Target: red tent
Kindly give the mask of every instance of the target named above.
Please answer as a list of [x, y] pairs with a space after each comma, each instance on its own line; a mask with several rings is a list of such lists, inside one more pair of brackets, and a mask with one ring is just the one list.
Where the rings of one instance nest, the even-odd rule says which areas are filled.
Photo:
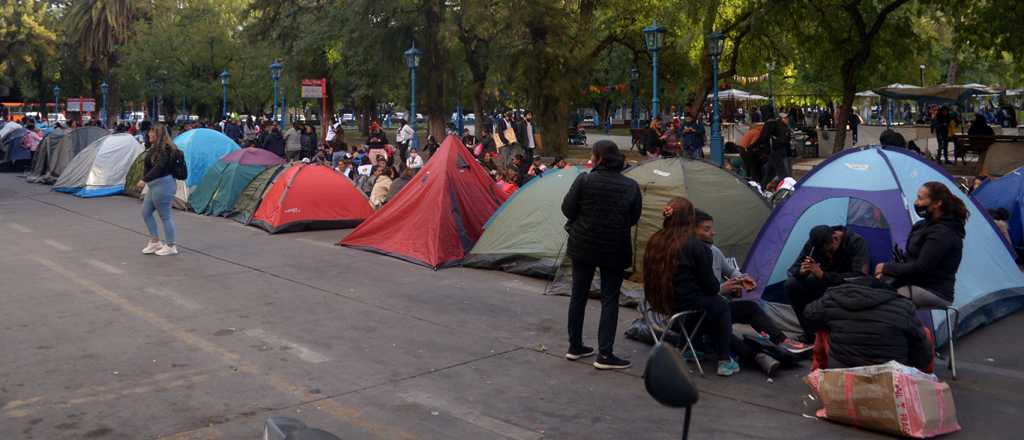
[[341, 241], [341, 245], [377, 252], [433, 268], [458, 264], [482, 234], [483, 226], [500, 204], [493, 188], [494, 182], [484, 168], [475, 161], [462, 142], [456, 136], [448, 136], [437, 151], [409, 183], [389, 202]]
[[252, 219], [252, 223], [272, 233], [296, 231], [307, 229], [353, 228], [374, 213], [365, 195], [357, 189], [349, 179], [329, 167], [317, 164], [300, 164], [292, 165], [280, 173], [266, 192]]

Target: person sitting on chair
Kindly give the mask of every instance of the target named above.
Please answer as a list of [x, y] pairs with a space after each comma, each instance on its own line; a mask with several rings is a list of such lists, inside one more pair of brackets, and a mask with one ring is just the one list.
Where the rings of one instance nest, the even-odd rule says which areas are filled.
[[927, 182], [918, 191], [914, 207], [917, 215], [923, 219], [913, 225], [905, 247], [905, 256], [901, 255], [902, 262], [878, 263], [874, 271], [877, 278], [890, 277], [899, 294], [909, 298], [920, 308], [936, 308], [953, 304], [956, 276], [962, 257], [964, 239], [966, 235], [965, 225], [969, 214], [963, 201], [954, 195], [946, 186], [939, 182]]
[[700, 330], [706, 332], [712, 339], [715, 353], [718, 357], [718, 375], [731, 376], [739, 371], [739, 365], [731, 356], [732, 324], [728, 299], [719, 294], [721, 290], [732, 291], [733, 287], [740, 284], [740, 280], [727, 280], [722, 287], [714, 273], [712, 252], [696, 235], [695, 211], [691, 202], [684, 198], [676, 197], [671, 200], [663, 210], [663, 228], [654, 233], [648, 242], [645, 253], [643, 267], [645, 298], [653, 311], [668, 317], [683, 311], [702, 310], [706, 315]]
[[809, 234], [809, 238], [801, 250], [796, 260], [788, 270], [789, 276], [783, 287], [804, 334], [801, 342], [812, 345], [815, 337], [812, 330], [805, 321], [803, 310], [806, 305], [821, 298], [828, 288], [844, 283], [847, 278], [868, 275], [870, 259], [867, 244], [861, 236], [841, 226], [818, 225], [812, 228]]

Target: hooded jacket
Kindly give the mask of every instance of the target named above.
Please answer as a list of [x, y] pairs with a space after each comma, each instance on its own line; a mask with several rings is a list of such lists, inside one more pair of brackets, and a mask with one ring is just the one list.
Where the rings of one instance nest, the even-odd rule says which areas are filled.
[[808, 305], [804, 311], [806, 321], [813, 330], [826, 329], [829, 333], [828, 348], [829, 368], [853, 367], [880, 364], [893, 360], [925, 371], [929, 367], [933, 348], [924, 331], [922, 323], [916, 316], [916, 307], [910, 299], [901, 296], [892, 288], [869, 277], [863, 277], [849, 283], [829, 288], [822, 298]]
[[953, 302], [956, 275], [962, 258], [963, 240], [966, 236], [965, 223], [950, 216], [944, 216], [936, 220], [921, 220], [913, 226], [906, 244], [906, 261], [902, 263], [886, 263], [883, 268], [884, 274], [895, 278], [894, 285], [898, 287], [908, 285], [920, 287], [928, 290], [948, 301]]
[[831, 231], [840, 230], [844, 232], [841, 243], [830, 261], [826, 258], [824, 250], [820, 247], [816, 248], [810, 239], [805, 243], [796, 259], [787, 271], [790, 277], [805, 277], [800, 272], [800, 267], [805, 258], [809, 256], [820, 263], [823, 273], [823, 282], [830, 286], [841, 284], [846, 279], [868, 275], [870, 259], [867, 243], [860, 235], [841, 226], [832, 226]]
[[601, 267], [628, 268], [632, 263], [631, 228], [640, 220], [642, 205], [642, 196], [637, 182], [620, 174], [621, 162], [607, 164], [602, 161], [593, 171], [579, 175], [562, 201], [562, 211], [568, 221], [566, 227], [569, 233], [567, 253], [573, 260]]

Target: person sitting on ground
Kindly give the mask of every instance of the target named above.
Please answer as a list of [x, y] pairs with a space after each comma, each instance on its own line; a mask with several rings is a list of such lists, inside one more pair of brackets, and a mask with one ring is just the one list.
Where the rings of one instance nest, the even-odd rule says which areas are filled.
[[547, 167], [543, 165], [541, 156], [534, 156], [532, 164], [528, 167], [527, 174], [529, 176], [541, 176], [547, 169]]
[[891, 129], [887, 129], [881, 133], [879, 137], [879, 143], [884, 146], [896, 147], [903, 148], [907, 148], [907, 143], [904, 137], [899, 133]]
[[503, 203], [509, 198], [518, 190], [519, 186], [517, 185], [518, 173], [511, 169], [507, 169], [500, 173], [495, 185], [496, 191], [500, 202]]
[[[712, 254], [712, 267], [717, 280], [723, 283], [720, 293], [728, 297], [737, 297], [744, 290], [752, 290], [756, 288], [756, 282], [748, 275], [742, 273], [736, 263], [735, 259], [727, 258], [721, 250], [714, 243], [715, 234], [714, 219], [711, 215], [697, 208], [695, 214], [696, 227], [695, 232], [698, 238], [708, 246]], [[814, 348], [788, 337], [778, 328], [773, 320], [753, 301], [741, 301], [730, 301], [730, 311], [733, 323], [748, 324], [756, 331], [766, 336], [771, 342], [784, 348], [793, 353], [802, 353]], [[738, 283], [724, 283], [730, 280], [738, 280]]]
[[527, 170], [529, 166], [525, 161], [523, 154], [516, 154], [513, 159], [508, 170], [512, 171], [517, 174], [516, 182], [520, 187], [527, 182], [532, 176], [527, 176]]
[[548, 168], [563, 169], [568, 168], [568, 164], [564, 158], [560, 156], [556, 156]]
[[905, 255], [900, 255], [896, 262], [880, 263], [876, 265], [874, 273], [880, 280], [884, 277], [892, 278], [898, 294], [910, 298], [919, 308], [937, 308], [951, 305], [954, 301], [954, 287], [963, 252], [963, 241], [966, 235], [965, 227], [969, 213], [963, 201], [957, 197], [941, 182], [926, 182], [918, 191], [914, 207], [916, 213], [922, 219], [913, 225], [905, 246]]
[[696, 235], [695, 209], [688, 199], [677, 197], [670, 200], [662, 213], [664, 218], [662, 228], [651, 236], [646, 247], [643, 268], [645, 299], [653, 311], [667, 317], [687, 310], [701, 310], [705, 312], [704, 323], [700, 330], [712, 338], [713, 348], [718, 360], [717, 375], [730, 376], [741, 370], [739, 364], [732, 358], [730, 345], [732, 341], [732, 323], [728, 299], [720, 295], [721, 290], [731, 291], [741, 281], [729, 279], [723, 287], [714, 273], [712, 251]]
[[357, 172], [353, 166], [351, 160], [346, 159], [342, 159], [338, 166], [335, 169], [343, 175], [348, 178], [354, 182], [357, 176]]
[[392, 184], [397, 175], [393, 167], [384, 167], [380, 174], [375, 181], [370, 194], [370, 202], [374, 209], [378, 209], [383, 206], [383, 204], [387, 202], [387, 196], [390, 192]]
[[469, 129], [466, 127], [463, 131], [462, 140], [463, 144], [468, 147], [477, 145], [477, 137], [471, 134]]
[[828, 336], [818, 340], [826, 344], [827, 363], [818, 368], [847, 368], [883, 364], [893, 360], [929, 373], [933, 359], [934, 348], [921, 321], [917, 318], [915, 305], [906, 297], [897, 293], [892, 286], [869, 277], [859, 277], [841, 285], [829, 288], [823, 297], [807, 305], [804, 312], [806, 323], [812, 331], [825, 330]]
[[[377, 179], [383, 172], [383, 166], [378, 165], [376, 166], [365, 165], [359, 167], [360, 176], [357, 185], [360, 191], [362, 191], [365, 195], [369, 196], [375, 184]], [[370, 167], [371, 170], [369, 175], [364, 175], [363, 172], [365, 168], [363, 167]]]
[[391, 185], [391, 187], [386, 199], [388, 201], [392, 201], [399, 192], [411, 181], [415, 174], [414, 169], [406, 168], [401, 174]]
[[432, 135], [428, 137], [426, 144], [424, 148], [428, 155], [428, 157], [432, 157], [440, 146], [436, 139]]
[[867, 243], [860, 235], [841, 226], [818, 225], [812, 228], [808, 238], [795, 261], [788, 270], [788, 278], [784, 285], [785, 292], [804, 333], [800, 342], [812, 345], [816, 337], [805, 321], [804, 312], [806, 305], [821, 298], [827, 289], [844, 283], [846, 279], [868, 275], [870, 261]]
[[416, 149], [413, 149], [408, 152], [409, 156], [406, 160], [405, 164], [406, 168], [412, 170], [414, 174], [422, 168], [424, 164], [423, 160]]

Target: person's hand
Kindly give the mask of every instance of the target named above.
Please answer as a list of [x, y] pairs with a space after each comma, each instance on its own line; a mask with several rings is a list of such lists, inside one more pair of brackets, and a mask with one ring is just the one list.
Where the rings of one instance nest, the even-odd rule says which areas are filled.
[[884, 263], [878, 263], [875, 268], [874, 275], [877, 279], [881, 279], [884, 275]]
[[139, 180], [135, 185], [135, 187], [137, 191], [141, 191], [143, 190], [145, 186], [145, 182], [143, 180]]
[[725, 294], [734, 297], [738, 297], [742, 292], [742, 285], [740, 279], [730, 279], [723, 282], [720, 291]]
[[801, 268], [801, 274], [808, 274], [818, 279], [823, 279], [823, 272], [821, 268], [820, 264], [811, 259], [807, 259], [802, 263]]
[[814, 264], [814, 260], [807, 256], [801, 263], [799, 273], [802, 275], [806, 275], [810, 274], [811, 270], [812, 264]]
[[753, 278], [748, 275], [743, 274], [740, 279], [741, 285], [743, 289], [749, 291], [753, 290], [757, 288], [757, 283]]

